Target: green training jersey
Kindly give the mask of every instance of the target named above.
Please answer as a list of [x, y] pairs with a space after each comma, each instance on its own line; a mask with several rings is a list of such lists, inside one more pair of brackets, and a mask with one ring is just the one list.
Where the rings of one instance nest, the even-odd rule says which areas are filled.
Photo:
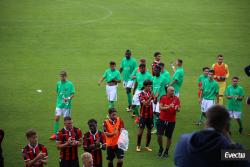
[[120, 66], [123, 70], [122, 71], [123, 80], [125, 81], [129, 81], [130, 79], [130, 77], [133, 72], [137, 67], [137, 63], [135, 59], [131, 57], [130, 59], [127, 59], [125, 56], [122, 60], [122, 61], [120, 65]]
[[229, 99], [228, 99], [227, 103], [227, 107], [229, 111], [234, 111], [241, 112], [242, 110], [242, 100], [237, 100], [236, 98], [239, 96], [244, 96], [244, 91], [242, 87], [238, 85], [235, 88], [233, 85], [229, 85], [226, 89], [225, 94], [225, 96], [233, 96], [233, 98]]
[[163, 72], [161, 72], [161, 76], [162, 74], [165, 79], [166, 77], [167, 83], [168, 85], [170, 83], [171, 79], [170, 73], [166, 70], [165, 71], [165, 68]]
[[109, 69], [107, 69], [104, 73], [102, 77], [106, 79], [105, 80], [107, 83], [110, 82], [115, 79], [120, 81], [121, 79], [120, 73], [117, 69], [113, 70], [112, 71], [109, 67]]
[[155, 96], [158, 92], [159, 95], [157, 99], [159, 101], [162, 96], [166, 94], [165, 87], [168, 83], [167, 78], [166, 80], [165, 76], [161, 75], [158, 77], [154, 76], [153, 79], [153, 93]]
[[207, 100], [215, 100], [216, 96], [219, 92], [219, 87], [218, 83], [214, 80], [210, 81], [212, 80], [206, 79], [208, 80], [204, 80], [204, 82], [203, 82], [201, 90], [202, 90], [202, 98], [206, 99]]
[[75, 94], [75, 90], [74, 86], [72, 82], [68, 80], [64, 81], [66, 82], [58, 81], [56, 85], [57, 99], [56, 106], [57, 108], [61, 108], [62, 110], [62, 108], [71, 109], [71, 105], [72, 101], [71, 99], [66, 102], [65, 103], [63, 99], [66, 98], [70, 97], [73, 94]]
[[180, 88], [182, 85], [184, 77], [184, 69], [182, 67], [178, 67], [175, 72], [173, 76], [172, 81], [176, 80], [177, 82], [174, 83], [173, 86], [175, 90], [175, 93], [179, 93], [180, 89]]
[[136, 90], [141, 90], [143, 86], [143, 82], [146, 80], [151, 80], [152, 82], [152, 75], [147, 71], [143, 74], [140, 72], [136, 73], [136, 77], [135, 80], [138, 84]]
[[203, 81], [209, 78], [207, 77], [209, 76], [206, 76], [203, 74], [199, 76], [198, 81], [198, 85], [202, 85]]
[[130, 80], [136, 80], [131, 78], [134, 76], [136, 76], [137, 73], [139, 73], [139, 71], [137, 67], [136, 70], [135, 68], [130, 76]]

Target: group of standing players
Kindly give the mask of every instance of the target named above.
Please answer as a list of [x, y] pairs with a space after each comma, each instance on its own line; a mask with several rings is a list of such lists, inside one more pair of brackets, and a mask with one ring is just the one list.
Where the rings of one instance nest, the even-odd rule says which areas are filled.
[[239, 133], [242, 133], [243, 129], [242, 122], [242, 101], [244, 97], [244, 89], [238, 84], [239, 78], [238, 76], [234, 76], [233, 75], [231, 83], [232, 82], [229, 86], [226, 86], [226, 80], [229, 79], [229, 69], [227, 64], [223, 63], [223, 55], [218, 55], [217, 58], [217, 63], [213, 64], [212, 68], [206, 67], [203, 68], [203, 73], [198, 79], [198, 84], [199, 90], [198, 92], [199, 100], [201, 108], [201, 114], [199, 119], [196, 124], [199, 125], [203, 124], [204, 118], [206, 117], [206, 113], [207, 111], [212, 105], [217, 104], [223, 105], [223, 98], [225, 97], [227, 100], [227, 104], [226, 106], [232, 119], [236, 119], [238, 123], [239, 127]]
[[[115, 103], [117, 100], [117, 89], [118, 83], [120, 83], [123, 78], [123, 85], [127, 96], [128, 106], [126, 110], [131, 113], [132, 117], [135, 117], [135, 121], [138, 125], [137, 145], [136, 149], [137, 153], [141, 151], [141, 141], [144, 129], [147, 128], [145, 150], [151, 152], [150, 144], [151, 138], [151, 134], [157, 132], [159, 148], [158, 157], [163, 158], [167, 158], [169, 149], [171, 144], [172, 135], [175, 127], [176, 115], [180, 108], [180, 102], [179, 97], [180, 93], [180, 89], [182, 85], [184, 76], [184, 70], [182, 66], [183, 62], [181, 59], [177, 59], [175, 64], [170, 64], [174, 72], [172, 79], [170, 74], [166, 69], [164, 64], [161, 60], [161, 52], [154, 52], [154, 60], [150, 68], [151, 72], [147, 69], [145, 58], [140, 59], [139, 66], [134, 58], [133, 58], [130, 50], [126, 50], [125, 55], [120, 64], [120, 70], [116, 69], [116, 63], [113, 61], [110, 62], [109, 67], [104, 73], [98, 84], [100, 85], [105, 79], [106, 83], [106, 93], [109, 104], [109, 108], [114, 108]], [[166, 148], [163, 148], [163, 143], [162, 138], [163, 134], [167, 137]], [[155, 130], [151, 130], [155, 127]]]
[[[57, 102], [55, 114], [54, 132], [50, 138], [52, 140], [56, 140], [57, 147], [60, 151], [60, 167], [79, 167], [78, 154], [78, 147], [83, 146], [84, 150], [92, 154], [93, 163], [89, 166], [102, 167], [102, 150], [107, 150], [108, 167], [113, 167], [113, 160], [117, 156], [117, 167], [123, 166], [124, 151], [118, 147], [118, 141], [121, 131], [125, 128], [123, 120], [117, 116], [117, 112], [115, 108], [115, 103], [117, 100], [117, 85], [123, 81], [123, 86], [126, 92], [128, 104], [127, 111], [131, 113], [132, 117], [135, 117], [135, 121], [138, 125], [138, 130], [136, 151], [141, 152], [141, 141], [144, 129], [147, 128], [145, 150], [151, 152], [153, 148], [150, 148], [151, 134], [157, 133], [159, 146], [158, 157], [167, 159], [176, 120], [176, 114], [180, 109], [180, 103], [179, 96], [184, 77], [183, 60], [177, 59], [175, 64], [171, 63], [173, 74], [172, 78], [161, 60], [161, 52], [154, 52], [154, 60], [149, 70], [146, 65], [146, 60], [142, 58], [138, 65], [136, 60], [132, 56], [131, 50], [126, 50], [125, 56], [122, 60], [119, 71], [116, 68], [116, 64], [113, 60], [109, 63], [109, 67], [104, 73], [98, 84], [99, 86], [105, 79], [106, 83], [106, 93], [109, 104], [108, 117], [103, 124], [103, 131], [97, 130], [97, 121], [93, 119], [88, 120], [89, 131], [83, 135], [79, 128], [74, 127], [70, 116], [71, 112], [71, 103], [75, 93], [75, 90], [72, 82], [66, 79], [67, 74], [64, 70], [60, 74], [61, 80], [57, 82]], [[238, 85], [239, 77], [233, 77], [232, 84], [226, 88], [226, 80], [229, 76], [228, 66], [223, 63], [223, 55], [217, 56], [217, 63], [213, 65], [211, 69], [207, 67], [203, 68], [204, 73], [200, 76], [198, 81], [199, 91], [199, 99], [201, 106], [201, 116], [196, 125], [202, 124], [205, 117], [207, 109], [216, 103], [222, 103], [224, 93], [228, 101], [228, 109], [232, 118], [236, 118], [240, 126], [239, 130], [240, 134], [243, 130], [241, 121], [242, 101], [244, 94], [242, 87]], [[45, 147], [37, 142], [37, 133], [33, 130], [29, 130], [26, 134], [29, 143], [23, 150], [23, 155], [26, 165], [40, 167], [47, 163], [47, 159], [48, 155]], [[64, 115], [64, 127], [59, 131], [59, 116]], [[167, 137], [166, 144], [166, 148], [163, 148], [163, 136]]]

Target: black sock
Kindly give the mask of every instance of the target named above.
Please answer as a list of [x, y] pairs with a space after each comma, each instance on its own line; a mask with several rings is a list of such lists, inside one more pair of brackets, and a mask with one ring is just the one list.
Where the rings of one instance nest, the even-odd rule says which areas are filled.
[[147, 133], [146, 143], [146, 147], [148, 147], [150, 145], [151, 137], [151, 133]]
[[108, 167], [114, 167], [113, 164], [113, 162], [109, 162], [108, 165]]
[[168, 148], [166, 148], [165, 153], [168, 154]]
[[141, 141], [142, 135], [138, 135], [137, 140], [137, 146], [140, 146], [141, 145]]
[[124, 162], [117, 162], [117, 167], [122, 167], [123, 163]]

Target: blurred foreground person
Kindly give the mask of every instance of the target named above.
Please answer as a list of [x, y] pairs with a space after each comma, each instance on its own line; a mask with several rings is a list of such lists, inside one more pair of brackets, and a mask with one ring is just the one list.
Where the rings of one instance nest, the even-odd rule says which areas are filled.
[[205, 129], [195, 133], [187, 134], [182, 135], [181, 138], [177, 144], [174, 157], [175, 165], [179, 167], [239, 167], [245, 167], [249, 166], [249, 162], [244, 160], [239, 160], [235, 161], [231, 160], [230, 161], [222, 160], [221, 154], [221, 150], [226, 149], [237, 149], [236, 152], [242, 150], [242, 146], [238, 144], [233, 143], [230, 138], [229, 131], [229, 126], [230, 118], [229, 114], [227, 110], [224, 106], [219, 105], [215, 105], [208, 109], [207, 114], [207, 120], [205, 125]]

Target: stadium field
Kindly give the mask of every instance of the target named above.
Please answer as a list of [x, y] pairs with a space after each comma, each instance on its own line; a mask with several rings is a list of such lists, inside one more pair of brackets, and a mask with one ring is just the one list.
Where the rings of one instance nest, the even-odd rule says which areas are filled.
[[[230, 76], [236, 75], [240, 77], [239, 84], [244, 87], [246, 96], [250, 94], [250, 80], [244, 73], [243, 68], [250, 64], [250, 17], [250, 0], [188, 0], [127, 0], [123, 1], [119, 0], [21, 0], [0, 0], [0, 86], [1, 90], [0, 97], [0, 128], [4, 129], [6, 136], [2, 144], [6, 167], [18, 167], [23, 166], [21, 150], [26, 144], [25, 131], [30, 128], [38, 130], [39, 142], [48, 147], [49, 159], [48, 167], [57, 167], [59, 154], [54, 141], [47, 140], [52, 133], [56, 96], [55, 87], [59, 77], [59, 72], [64, 69], [68, 72], [68, 79], [72, 81], [76, 88], [76, 95], [73, 101], [73, 109], [72, 116], [75, 126], [81, 128], [84, 133], [88, 130], [87, 120], [91, 118], [97, 118], [100, 129], [103, 121], [106, 117], [108, 105], [105, 94], [105, 84], [99, 87], [97, 82], [108, 65], [110, 60], [114, 60], [119, 65], [126, 49], [131, 49], [136, 60], [143, 57], [147, 60], [148, 69], [153, 60], [153, 53], [158, 50], [162, 52], [162, 59], [170, 72], [170, 62], [178, 58], [183, 59], [185, 72], [184, 84], [181, 90], [181, 97], [182, 109], [178, 114], [176, 127], [173, 137], [173, 144], [170, 150], [170, 157], [166, 160], [160, 160], [156, 158], [158, 147], [155, 134], [152, 139], [152, 153], [145, 152], [137, 153], [135, 149], [136, 145], [137, 127], [133, 124], [133, 120], [125, 110], [127, 103], [125, 91], [119, 84], [117, 109], [120, 116], [124, 121], [129, 133], [130, 142], [129, 149], [125, 156], [124, 167], [139, 167], [148, 166], [166, 167], [174, 166], [173, 155], [176, 143], [182, 133], [189, 133], [204, 128], [193, 125], [200, 115], [197, 94], [197, 79], [201, 72], [201, 67], [210, 66], [216, 61], [217, 54], [223, 54], [225, 63], [229, 64]], [[243, 123], [244, 131], [241, 136], [238, 132], [238, 127], [235, 121], [232, 122], [231, 128], [233, 140], [244, 145], [246, 149], [250, 149], [250, 122], [250, 108], [244, 104], [244, 112]], [[82, 147], [78, 154], [84, 153]], [[63, 127], [62, 120], [60, 120], [60, 127]], [[40, 94], [36, 89], [42, 89]], [[106, 159], [103, 166], [107, 166]], [[106, 157], [106, 151], [102, 155]], [[143, 145], [145, 141], [143, 136]]]

